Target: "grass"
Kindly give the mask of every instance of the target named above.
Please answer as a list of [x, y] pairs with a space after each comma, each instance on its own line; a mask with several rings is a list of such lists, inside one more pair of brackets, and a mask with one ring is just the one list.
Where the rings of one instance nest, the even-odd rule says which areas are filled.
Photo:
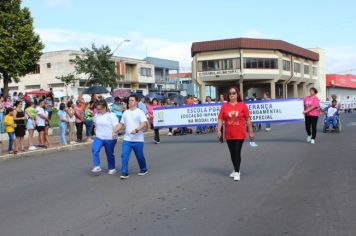
[[52, 114], [51, 120], [50, 121], [51, 127], [58, 127], [58, 114], [57, 116], [58, 109], [54, 108]]

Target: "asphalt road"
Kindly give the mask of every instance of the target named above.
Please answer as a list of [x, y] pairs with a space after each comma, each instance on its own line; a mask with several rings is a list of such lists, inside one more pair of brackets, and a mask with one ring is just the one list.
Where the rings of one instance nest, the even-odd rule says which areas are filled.
[[[256, 133], [258, 148], [253, 148], [245, 143], [243, 150], [241, 181], [235, 182], [228, 177], [232, 169], [226, 144], [218, 144], [214, 135], [191, 135], [176, 137], [162, 137], [162, 144], [155, 145], [148, 139], [145, 147], [150, 173], [146, 176], [137, 176], [137, 161], [131, 158], [131, 177], [126, 180], [120, 180], [118, 175], [111, 177], [105, 173], [95, 176], [90, 173], [91, 163], [90, 149], [50, 154], [46, 156], [17, 159], [0, 162], [0, 236], [83, 235], [170, 235], [259, 235], [302, 235], [323, 236], [356, 235], [356, 114], [342, 116], [343, 130], [341, 134], [324, 134], [319, 132], [316, 145], [312, 145], [305, 142], [306, 137], [302, 123], [274, 125], [270, 134], [263, 131]], [[103, 163], [106, 168], [106, 162], [103, 157]], [[117, 154], [121, 151], [118, 145]]]

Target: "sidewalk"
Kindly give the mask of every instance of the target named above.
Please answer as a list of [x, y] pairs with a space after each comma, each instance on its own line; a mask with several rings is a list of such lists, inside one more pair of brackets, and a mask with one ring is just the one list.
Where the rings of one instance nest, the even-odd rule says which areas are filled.
[[[7, 159], [14, 158], [32, 156], [42, 156], [51, 153], [55, 152], [75, 150], [87, 147], [90, 147], [92, 142], [85, 142], [85, 138], [83, 143], [71, 144], [64, 146], [60, 146], [59, 135], [49, 135], [51, 144], [50, 148], [41, 148], [37, 147], [38, 141], [38, 136], [34, 137], [34, 144], [38, 149], [34, 151], [29, 151], [28, 148], [29, 147], [28, 142], [28, 137], [26, 134], [24, 142], [25, 150], [24, 152], [20, 151], [16, 154], [9, 154], [7, 150], [8, 150], [8, 140], [3, 140], [1, 144], [0, 153], [0, 161], [9, 160]], [[145, 137], [150, 137], [154, 134], [152, 130], [144, 132]], [[161, 135], [165, 135], [168, 133], [168, 129], [163, 129], [159, 131]], [[124, 135], [121, 135], [117, 141], [122, 141]], [[34, 133], [37, 134], [37, 132]], [[6, 135], [8, 134], [3, 134]]]

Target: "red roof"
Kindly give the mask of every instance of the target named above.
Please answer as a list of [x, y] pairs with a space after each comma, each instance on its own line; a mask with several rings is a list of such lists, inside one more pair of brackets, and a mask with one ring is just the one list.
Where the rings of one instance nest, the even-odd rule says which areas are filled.
[[348, 74], [343, 75], [337, 74], [329, 74], [327, 75], [326, 76], [326, 87], [338, 87], [351, 88], [355, 88], [356, 90], [356, 75]]
[[314, 61], [319, 61], [319, 54], [309, 50], [297, 46], [281, 40], [262, 39], [242, 38], [236, 38], [234, 39], [227, 39], [210, 41], [196, 42], [193, 43], [191, 49], [191, 55], [193, 56], [197, 53], [223, 50], [238, 49], [250, 49], [273, 50], [277, 50], [286, 53], [290, 54]]

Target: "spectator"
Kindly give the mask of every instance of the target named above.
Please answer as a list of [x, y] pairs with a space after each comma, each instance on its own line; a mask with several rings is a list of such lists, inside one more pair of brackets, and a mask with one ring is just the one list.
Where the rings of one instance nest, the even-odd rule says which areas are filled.
[[46, 108], [47, 113], [48, 111], [48, 119], [51, 120], [53, 109], [54, 104], [53, 103], [52, 99], [50, 95], [49, 94], [46, 98], [45, 102]]
[[87, 140], [85, 141], [91, 141], [92, 132], [93, 126], [93, 122], [94, 114], [92, 110], [90, 108], [90, 103], [86, 103], [86, 107], [84, 113], [84, 123], [86, 127], [86, 136]]
[[148, 107], [148, 113], [149, 121], [153, 130], [154, 130], [154, 142], [157, 144], [161, 143], [160, 142], [159, 130], [158, 128], [154, 128], [154, 116], [153, 109], [161, 106], [158, 104], [158, 100], [159, 99], [155, 98], [152, 100], [152, 104]]
[[[267, 122], [265, 125], [266, 125], [265, 130], [267, 132], [271, 131], [271, 124]], [[264, 95], [264, 100], [270, 100], [270, 97], [269, 92], [265, 92]]]
[[9, 154], [15, 154], [18, 152], [14, 151], [13, 152], [14, 137], [14, 133], [16, 125], [15, 126], [14, 119], [14, 113], [13, 108], [9, 107], [10, 108], [6, 109], [6, 114], [4, 123], [5, 125], [5, 130], [8, 134], [9, 139], [8, 146], [8, 150]]
[[[44, 138], [44, 144], [46, 148], [50, 148], [51, 145], [49, 135], [49, 130], [51, 127], [50, 120], [48, 119], [46, 119], [45, 123]], [[47, 109], [45, 109], [45, 113], [46, 117], [48, 117], [48, 113]]]
[[78, 143], [74, 141], [75, 124], [76, 118], [74, 114], [74, 105], [72, 101], [71, 100], [67, 102], [67, 106], [66, 110], [65, 110], [68, 116], [69, 122], [68, 121], [69, 129], [69, 142], [70, 144], [74, 144]]
[[39, 147], [45, 147], [44, 142], [45, 144], [45, 139], [44, 135], [46, 123], [46, 120], [48, 120], [45, 110], [45, 105], [44, 100], [40, 100], [39, 103], [39, 104], [36, 108], [36, 128], [39, 134], [38, 139]]
[[12, 96], [12, 100], [13, 102], [17, 102], [19, 98], [16, 91], [15, 91]]
[[25, 109], [25, 116], [27, 121], [26, 123], [26, 127], [29, 132], [28, 140], [29, 144], [29, 151], [32, 151], [37, 149], [34, 145], [34, 132], [36, 121], [35, 123], [36, 114], [36, 110], [33, 102], [30, 102], [25, 105], [27, 106]]
[[5, 115], [5, 108], [3, 96], [0, 96], [0, 143], [2, 143], [3, 138], [3, 134], [5, 131], [4, 121]]
[[123, 110], [122, 101], [119, 97], [115, 97], [114, 102], [111, 106], [111, 110], [116, 116], [118, 120], [118, 122], [120, 122], [122, 115]]
[[[163, 105], [167, 107], [174, 106], [174, 104], [171, 100], [170, 98], [167, 98], [165, 102], [165, 105]], [[169, 129], [168, 136], [172, 136], [173, 134], [173, 128], [170, 127]]]
[[24, 146], [24, 138], [26, 131], [25, 113], [24, 112], [22, 109], [22, 102], [18, 100], [18, 101], [15, 102], [15, 110], [13, 111], [14, 121], [16, 125], [15, 130], [15, 140], [14, 151], [16, 152], [22, 150], [20, 151], [25, 151]]
[[147, 113], [147, 108], [146, 106], [147, 102], [145, 97], [142, 97], [139, 103], [138, 104], [138, 108], [142, 110], [146, 116]]
[[60, 144], [63, 145], [67, 145], [66, 135], [67, 125], [69, 121], [68, 115], [66, 111], [65, 110], [66, 106], [65, 103], [60, 103], [59, 110], [57, 114], [58, 116], [58, 123], [60, 130]]
[[76, 131], [77, 137], [77, 141], [78, 143], [82, 143], [83, 142], [82, 138], [83, 134], [84, 114], [84, 113], [80, 106], [79, 105], [80, 102], [78, 102], [77, 107], [76, 105], [74, 109], [75, 119]]

